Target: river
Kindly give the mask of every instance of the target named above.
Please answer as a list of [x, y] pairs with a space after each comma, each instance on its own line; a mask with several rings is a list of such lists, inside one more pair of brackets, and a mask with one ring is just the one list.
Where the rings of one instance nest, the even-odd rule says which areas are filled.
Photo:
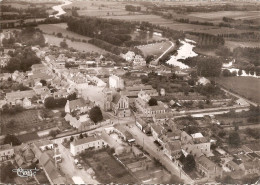
[[62, 7], [68, 5], [72, 3], [73, 2], [66, 0], [61, 1], [63, 2], [63, 4], [54, 6], [52, 8], [53, 10], [58, 11], [58, 13], [54, 15], [50, 15], [49, 17], [53, 17], [58, 18], [62, 15], [66, 13], [63, 9]]
[[180, 67], [182, 69], [187, 69], [190, 67], [179, 61], [177, 60], [181, 59], [186, 59], [190, 57], [194, 57], [198, 55], [198, 54], [193, 51], [193, 48], [196, 46], [192, 44], [197, 42], [187, 39], [181, 41], [179, 42], [183, 45], [178, 49], [176, 57], [175, 55], [170, 56], [172, 57], [165, 63], [175, 66]]

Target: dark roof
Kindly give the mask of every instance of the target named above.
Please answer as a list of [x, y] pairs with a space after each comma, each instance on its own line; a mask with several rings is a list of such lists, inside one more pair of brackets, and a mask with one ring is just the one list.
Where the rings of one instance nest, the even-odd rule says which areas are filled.
[[71, 110], [73, 110], [79, 107], [83, 107], [86, 106], [86, 103], [84, 99], [82, 98], [78, 99], [70, 101], [69, 102], [69, 106]]
[[121, 95], [119, 94], [115, 94], [112, 101], [114, 104], [117, 104], [119, 101], [121, 97]]

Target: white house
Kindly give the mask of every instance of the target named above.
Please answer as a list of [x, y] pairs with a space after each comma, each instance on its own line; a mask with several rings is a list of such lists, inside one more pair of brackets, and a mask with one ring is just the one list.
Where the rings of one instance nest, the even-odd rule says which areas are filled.
[[109, 86], [110, 88], [123, 89], [124, 87], [124, 80], [121, 78], [115, 75], [111, 75], [109, 78]]
[[9, 144], [4, 144], [6, 145], [1, 145], [0, 148], [0, 161], [4, 161], [9, 159], [14, 155], [14, 151], [13, 147]]
[[99, 149], [103, 148], [107, 146], [107, 143], [102, 139], [98, 136], [90, 136], [88, 137], [76, 140], [70, 143], [70, 151], [73, 156], [75, 156], [88, 149]]
[[130, 51], [129, 51], [125, 54], [121, 54], [121, 55], [126, 61], [131, 62], [134, 60], [135, 54], [134, 52]]

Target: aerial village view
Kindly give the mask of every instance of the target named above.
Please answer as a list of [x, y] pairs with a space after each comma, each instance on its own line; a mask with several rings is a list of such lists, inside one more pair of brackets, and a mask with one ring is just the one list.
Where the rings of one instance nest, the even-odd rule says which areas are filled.
[[255, 0], [23, 0], [0, 0], [0, 184], [260, 184], [260, 36], [260, 1]]

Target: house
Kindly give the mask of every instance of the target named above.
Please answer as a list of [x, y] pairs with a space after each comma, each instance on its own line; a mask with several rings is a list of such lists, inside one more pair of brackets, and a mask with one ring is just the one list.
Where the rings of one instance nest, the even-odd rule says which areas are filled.
[[166, 107], [163, 102], [157, 101], [158, 105], [151, 106], [150, 107], [148, 103], [151, 98], [146, 92], [141, 90], [138, 94], [138, 98], [135, 99], [135, 104], [136, 108], [148, 117], [151, 117], [157, 114], [164, 114], [166, 111]]
[[173, 114], [171, 113], [160, 113], [162, 114], [157, 114], [153, 115], [153, 121], [157, 123], [163, 124], [167, 122], [169, 119], [173, 118]]
[[8, 160], [14, 156], [14, 151], [13, 147], [9, 144], [4, 144], [6, 145], [0, 145], [0, 160], [1, 162], [7, 160]]
[[50, 140], [40, 140], [36, 142], [33, 143], [42, 151], [49, 150], [49, 149], [53, 149], [54, 147], [54, 143]]
[[148, 123], [143, 119], [139, 117], [137, 117], [136, 120], [136, 125], [141, 131], [145, 133], [146, 129], [144, 128], [148, 127]]
[[136, 55], [133, 60], [133, 65], [136, 66], [146, 66], [146, 62], [142, 56], [140, 55]]
[[83, 152], [88, 149], [99, 149], [103, 148], [107, 146], [107, 143], [102, 139], [98, 136], [90, 136], [88, 137], [76, 140], [70, 143], [70, 151], [73, 156], [75, 156]]
[[200, 133], [190, 134], [192, 135], [187, 134], [184, 130], [181, 134], [181, 140], [183, 148], [186, 152], [195, 156], [195, 157], [199, 157], [203, 155], [210, 156], [211, 154], [210, 148], [211, 144], [209, 140], [206, 138]]
[[34, 91], [35, 90], [29, 90], [25, 91], [19, 91], [8, 93], [6, 93], [6, 100], [8, 104], [13, 105], [20, 105], [26, 108], [30, 107], [31, 105], [31, 101], [32, 97], [36, 95]]
[[151, 85], [134, 85], [132, 86], [127, 86], [125, 89], [125, 95], [129, 97], [137, 98], [140, 91], [143, 91], [150, 96], [157, 96], [159, 95], [157, 91], [154, 89], [153, 89]]
[[92, 120], [91, 121], [88, 114], [85, 114], [74, 117], [70, 114], [66, 114], [65, 119], [65, 120], [69, 122], [71, 126], [81, 131], [83, 131], [89, 129], [93, 126], [95, 125]]
[[216, 164], [206, 157], [206, 156], [203, 155], [195, 159], [197, 165], [196, 166], [198, 171], [203, 175], [210, 179], [215, 179], [215, 177], [221, 177], [222, 175], [222, 169]]
[[85, 100], [82, 98], [74, 100], [69, 101], [68, 99], [67, 102], [65, 106], [65, 112], [67, 113], [71, 113], [77, 111], [79, 111], [79, 113], [84, 113], [88, 111], [92, 106], [91, 104], [92, 104], [89, 100]]
[[163, 135], [167, 132], [163, 126], [159, 124], [151, 124], [151, 131], [154, 139], [157, 140], [158, 140], [161, 135]]
[[33, 64], [31, 67], [33, 73], [41, 72], [45, 72], [47, 69], [47, 67], [43, 64]]
[[238, 164], [236, 163], [232, 160], [231, 160], [226, 163], [226, 167], [230, 169], [232, 171], [236, 171], [241, 170]]
[[109, 78], [109, 86], [110, 88], [123, 89], [124, 87], [124, 80], [121, 78], [115, 75], [111, 75]]
[[181, 155], [182, 154], [181, 143], [179, 140], [175, 140], [175, 141], [168, 142], [165, 144], [164, 151], [165, 155], [171, 159], [171, 160], [175, 160], [179, 158]]
[[[66, 178], [62, 176], [62, 175], [58, 169], [57, 168], [57, 162], [61, 162], [61, 154], [58, 150], [58, 148], [54, 148], [54, 150], [50, 149], [50, 150], [45, 147], [51, 145], [49, 141], [44, 141], [43, 143], [39, 143], [37, 142], [32, 144], [32, 150], [34, 153], [36, 158], [38, 159], [39, 163], [50, 183], [51, 184], [65, 184], [66, 182]], [[47, 149], [43, 150], [41, 149], [42, 147]]]
[[130, 51], [129, 51], [125, 54], [120, 54], [122, 57], [123, 58], [128, 62], [132, 62], [134, 60], [135, 54], [134, 52]]
[[113, 98], [111, 103], [112, 110], [114, 113], [114, 115], [117, 115], [119, 117], [129, 117], [131, 113], [129, 107], [129, 98], [124, 95], [118, 94], [116, 94]]

